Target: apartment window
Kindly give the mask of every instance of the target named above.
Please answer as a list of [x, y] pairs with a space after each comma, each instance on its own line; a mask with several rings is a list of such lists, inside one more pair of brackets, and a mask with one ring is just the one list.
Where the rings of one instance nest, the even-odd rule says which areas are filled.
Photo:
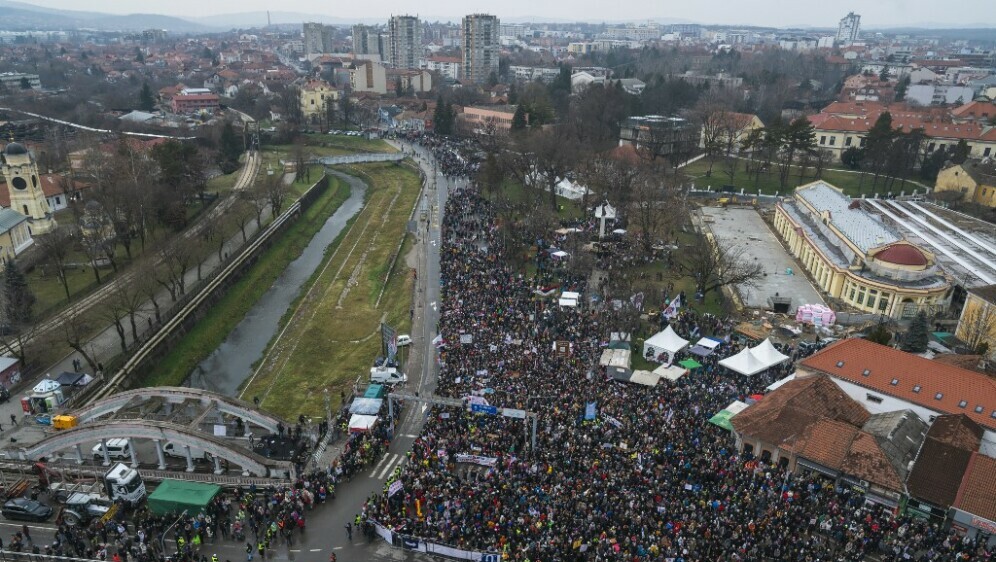
[[862, 375], [866, 377], [870, 375], [870, 371], [869, 369], [865, 369], [864, 371], [863, 369]]
[[821, 135], [820, 140], [820, 145], [825, 145], [826, 143], [827, 138], [826, 135]]
[[915, 385], [912, 390], [913, 390], [914, 393], [920, 393], [921, 389], [922, 389], [921, 385]]
[[836, 137], [831, 136], [829, 139], [829, 145], [831, 146], [835, 146], [835, 143]]
[[994, 419], [996, 419], [996, 410], [993, 410], [992, 414], [991, 412], [991, 417]]
[[959, 408], [963, 408], [967, 407], [967, 401], [965, 400], [961, 400], [960, 402], [959, 400], [958, 406]]
[[891, 385], [894, 386], [898, 386], [899, 382], [899, 380], [895, 378], [893, 378], [890, 382]]
[[935, 149], [935, 144], [937, 143], [931, 142], [930, 142], [927, 147], [927, 151], [930, 152], [934, 151]]
[[974, 412], [978, 414], [981, 414], [983, 411], [983, 406], [979, 405], [978, 405], [974, 408]]
[[864, 147], [866, 143], [866, 139], [862, 137], [860, 140], [860, 144], [859, 145], [860, 147]]
[[941, 400], [943, 397], [943, 393], [939, 392], [935, 394], [935, 400]]
[[846, 137], [844, 142], [845, 146], [846, 146], [850, 147], [852, 143], [852, 137]]
[[983, 156], [990, 156], [992, 149], [991, 147], [986, 147], [983, 152]]
[[870, 394], [866, 394], [866, 399], [870, 402], [877, 404], [881, 404], [883, 402], [883, 398], [880, 397], [869, 393]]
[[842, 368], [844, 365], [845, 364], [844, 361], [838, 361], [836, 364], [836, 365], [838, 368]]

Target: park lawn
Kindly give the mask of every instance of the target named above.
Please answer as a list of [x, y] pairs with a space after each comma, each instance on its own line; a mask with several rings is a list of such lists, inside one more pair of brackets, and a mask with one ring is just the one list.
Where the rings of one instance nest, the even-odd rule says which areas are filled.
[[309, 166], [310, 176], [307, 174], [298, 174], [295, 179], [295, 180], [290, 186], [290, 190], [295, 198], [299, 197], [305, 193], [323, 174], [323, 166], [319, 165]]
[[337, 178], [330, 176], [329, 189], [268, 249], [257, 260], [246, 275], [234, 285], [222, 299], [208, 311], [204, 318], [163, 358], [140, 383], [144, 386], [180, 385], [192, 370], [218, 347], [292, 261], [296, 259], [329, 217], [350, 195], [349, 186]]
[[[413, 168], [389, 163], [373, 163], [351, 166], [343, 170], [366, 181], [369, 187], [365, 206], [335, 246], [329, 252], [325, 262], [306, 293], [300, 298], [280, 340], [272, 341], [255, 377], [243, 392], [243, 396], [260, 397], [264, 408], [291, 419], [299, 414], [320, 415], [324, 414], [324, 390], [329, 389], [334, 408], [339, 399], [339, 391], [349, 392], [357, 378], [365, 382], [374, 358], [380, 353], [380, 322], [387, 322], [401, 333], [410, 330], [409, 312], [412, 302], [413, 280], [404, 263], [404, 253], [411, 243], [406, 232], [407, 222], [420, 190], [420, 178]], [[402, 251], [389, 277], [382, 301], [377, 305], [388, 267], [402, 242]]]
[[[746, 162], [741, 161], [732, 181], [725, 171], [725, 167], [722, 160], [717, 160], [713, 167], [711, 177], [706, 176], [709, 166], [708, 159], [704, 158], [680, 169], [694, 183], [697, 190], [709, 187], [714, 191], [719, 191], [724, 185], [733, 185], [738, 193], [742, 189], [748, 194], [753, 194], [760, 190], [763, 194], [774, 195], [785, 195], [797, 186], [816, 181], [813, 168], [808, 169], [806, 177], [800, 178], [797, 173], [798, 167], [793, 165], [794, 171], [788, 179], [787, 189], [782, 189], [779, 182], [777, 165], [773, 164], [769, 172], [762, 172], [757, 180], [746, 173]], [[873, 188], [873, 175], [866, 172], [857, 172], [835, 169], [824, 169], [821, 179], [841, 189], [851, 197], [872, 196], [877, 192], [885, 193], [885, 189], [881, 187]], [[908, 193], [920, 186], [907, 182], [906, 187], [901, 187], [901, 181], [897, 180], [893, 188], [894, 193], [904, 190]]]
[[[515, 179], [506, 179], [503, 183], [499, 192], [492, 192], [482, 191], [483, 195], [490, 200], [495, 201], [504, 198], [513, 203], [524, 205], [528, 208], [534, 205], [540, 205], [551, 206], [549, 191], [530, 190]], [[572, 220], [584, 217], [581, 200], [574, 201], [557, 195], [558, 209], [558, 217], [562, 220]], [[516, 219], [523, 218], [516, 215]]]
[[[335, 135], [311, 133], [306, 135], [308, 148], [317, 149], [324, 147], [332, 149], [338, 149], [346, 152], [340, 152], [343, 154], [351, 154], [359, 152], [397, 152], [397, 149], [382, 139], [368, 139], [362, 136], [357, 136]], [[324, 155], [335, 155], [333, 154], [321, 154]]]
[[205, 191], [209, 193], [223, 194], [231, 191], [234, 187], [235, 183], [241, 174], [241, 170], [228, 174], [222, 174], [207, 180], [206, 184]]

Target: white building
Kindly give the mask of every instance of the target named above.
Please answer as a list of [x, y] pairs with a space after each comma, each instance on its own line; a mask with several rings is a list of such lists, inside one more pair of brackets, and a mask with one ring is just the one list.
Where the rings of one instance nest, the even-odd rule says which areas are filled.
[[837, 42], [842, 44], [847, 43], [853, 43], [858, 39], [860, 31], [860, 15], [851, 12], [840, 20], [838, 30], [836, 37]]

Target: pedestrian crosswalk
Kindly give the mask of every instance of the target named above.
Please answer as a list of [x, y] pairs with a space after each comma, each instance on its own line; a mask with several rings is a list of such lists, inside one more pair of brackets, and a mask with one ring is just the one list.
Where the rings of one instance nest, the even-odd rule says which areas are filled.
[[388, 477], [393, 472], [395, 468], [400, 467], [406, 459], [406, 455], [389, 453], [384, 455], [370, 473], [369, 478], [373, 478], [378, 480], [382, 480]]

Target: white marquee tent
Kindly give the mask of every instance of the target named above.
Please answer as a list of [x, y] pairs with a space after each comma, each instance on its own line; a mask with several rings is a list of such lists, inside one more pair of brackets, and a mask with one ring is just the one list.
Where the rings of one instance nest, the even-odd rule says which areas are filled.
[[682, 338], [675, 333], [670, 325], [665, 330], [661, 331], [645, 341], [642, 352], [644, 357], [651, 357], [655, 360], [663, 352], [667, 352], [673, 354], [685, 348], [690, 342]]
[[745, 348], [738, 353], [719, 362], [720, 365], [743, 375], [753, 375], [786, 361], [790, 358], [776, 350], [768, 339], [753, 348]]

